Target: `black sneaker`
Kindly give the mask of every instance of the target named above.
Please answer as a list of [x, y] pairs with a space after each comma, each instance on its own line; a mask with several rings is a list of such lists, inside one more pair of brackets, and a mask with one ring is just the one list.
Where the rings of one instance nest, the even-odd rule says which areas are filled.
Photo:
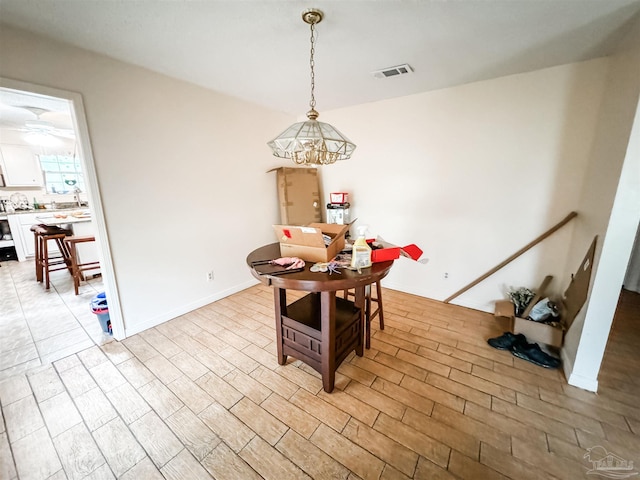
[[536, 365], [546, 368], [554, 369], [559, 367], [560, 363], [560, 360], [542, 351], [538, 344], [532, 344], [524, 343], [522, 344], [516, 344], [511, 350], [512, 354], [517, 357], [528, 361]]
[[502, 350], [511, 350], [514, 345], [519, 344], [526, 344], [527, 342], [526, 337], [522, 334], [514, 334], [510, 332], [505, 332], [502, 336], [494, 338], [489, 339], [487, 343], [494, 348]]

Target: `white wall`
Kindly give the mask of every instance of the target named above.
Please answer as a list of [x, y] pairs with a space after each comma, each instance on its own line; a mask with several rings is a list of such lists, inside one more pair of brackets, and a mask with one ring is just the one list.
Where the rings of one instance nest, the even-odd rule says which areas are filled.
[[624, 289], [640, 293], [640, 224], [636, 234], [633, 248], [626, 271], [624, 282]]
[[[505, 259], [578, 208], [608, 68], [607, 58], [583, 62], [329, 112], [321, 118], [337, 127], [359, 146], [352, 159], [322, 171], [325, 194], [332, 191], [351, 192], [352, 218], [358, 218], [357, 225], [369, 225], [371, 232], [399, 245], [414, 243], [422, 248], [430, 262], [424, 266], [401, 257], [386, 280], [385, 286], [436, 299], [444, 299]], [[452, 302], [481, 310], [493, 311], [493, 301], [505, 297], [508, 288], [523, 286], [535, 288], [548, 273], [555, 277], [552, 289], [562, 291], [573, 226], [571, 222], [540, 245]]]
[[[280, 164], [271, 155], [265, 143], [294, 120], [282, 114], [105, 57], [3, 26], [0, 30], [0, 76], [80, 93], [83, 97], [127, 334], [147, 328], [254, 283], [245, 264], [246, 255], [257, 246], [274, 240], [271, 226], [278, 219], [275, 178], [265, 171]], [[206, 282], [206, 271], [215, 271], [215, 281]]]
[[619, 53], [611, 58], [611, 67], [599, 123], [593, 143], [586, 180], [580, 203], [581, 218], [577, 223], [572, 243], [571, 258], [577, 266], [593, 237], [598, 234], [598, 239], [591, 290], [586, 307], [581, 311], [567, 335], [563, 352], [565, 371], [570, 383], [593, 391], [597, 390], [597, 378], [640, 218], [640, 109], [638, 101], [640, 92], [640, 19], [628, 35]]

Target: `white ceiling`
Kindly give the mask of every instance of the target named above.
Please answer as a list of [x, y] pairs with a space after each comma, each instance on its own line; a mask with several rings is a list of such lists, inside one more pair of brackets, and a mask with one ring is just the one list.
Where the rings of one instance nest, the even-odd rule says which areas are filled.
[[[0, 0], [0, 18], [3, 22], [271, 108], [299, 115], [309, 110], [309, 27], [300, 18], [305, 9], [314, 7], [322, 10], [326, 18], [317, 26], [316, 67], [316, 96], [318, 112], [421, 92], [608, 55], [612, 52], [640, 10], [640, 0], [384, 0], [377, 1], [279, 0], [248, 1], [228, 0], [83, 0]], [[416, 70], [413, 74], [383, 79], [373, 78], [371, 71], [408, 62]]]
[[[23, 139], [34, 134], [58, 137], [69, 139], [75, 138], [70, 102], [67, 100], [8, 89], [0, 88], [0, 143], [13, 143], [19, 138]], [[34, 138], [33, 141], [43, 142]]]
[[17, 127], [23, 126], [25, 122], [37, 120], [48, 121], [54, 123], [60, 128], [73, 128], [69, 102], [67, 100], [16, 91], [8, 89], [0, 88], [0, 126]]

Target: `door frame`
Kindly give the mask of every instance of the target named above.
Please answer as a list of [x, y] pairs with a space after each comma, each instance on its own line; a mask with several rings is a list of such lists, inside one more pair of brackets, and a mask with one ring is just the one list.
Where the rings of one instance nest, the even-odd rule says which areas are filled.
[[108, 301], [108, 309], [114, 339], [121, 340], [125, 338], [125, 330], [116, 277], [112, 259], [107, 226], [105, 220], [99, 184], [82, 97], [80, 93], [68, 91], [31, 83], [0, 77], [0, 87], [32, 94], [59, 98], [69, 101], [73, 123], [80, 152], [92, 217], [96, 227], [96, 237], [99, 257], [105, 290]]

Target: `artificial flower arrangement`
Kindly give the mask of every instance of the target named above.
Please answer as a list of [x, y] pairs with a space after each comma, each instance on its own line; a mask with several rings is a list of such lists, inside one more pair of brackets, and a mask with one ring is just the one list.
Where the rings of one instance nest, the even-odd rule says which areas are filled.
[[521, 287], [517, 289], [511, 289], [508, 294], [515, 307], [515, 316], [521, 316], [535, 295], [535, 292], [525, 287]]

